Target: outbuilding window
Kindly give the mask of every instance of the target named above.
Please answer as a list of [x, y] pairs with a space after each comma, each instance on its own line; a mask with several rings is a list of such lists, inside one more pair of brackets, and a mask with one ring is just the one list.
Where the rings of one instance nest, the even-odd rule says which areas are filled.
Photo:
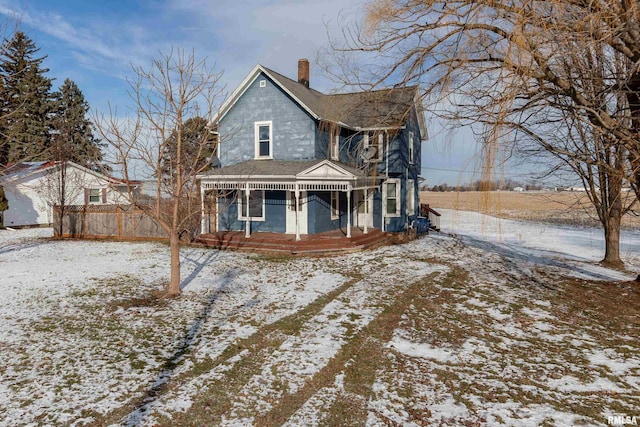
[[100, 203], [101, 199], [101, 189], [93, 188], [94, 189], [89, 189], [89, 203]]
[[101, 204], [99, 203], [105, 204], [107, 203], [106, 196], [106, 188], [84, 188], [84, 196], [85, 204]]

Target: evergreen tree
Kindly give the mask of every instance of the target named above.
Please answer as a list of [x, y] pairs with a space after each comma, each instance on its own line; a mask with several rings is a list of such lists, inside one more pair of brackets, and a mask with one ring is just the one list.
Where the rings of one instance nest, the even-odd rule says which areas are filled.
[[[215, 154], [215, 146], [212, 136], [207, 127], [208, 121], [204, 118], [196, 116], [186, 120], [183, 124], [181, 131], [181, 151], [180, 155], [182, 172], [187, 175], [202, 172], [206, 170], [211, 161], [211, 157]], [[176, 175], [178, 154], [177, 145], [177, 133], [175, 130], [167, 139], [161, 161], [161, 170], [166, 184], [171, 185], [171, 179]]]
[[10, 163], [25, 160], [45, 160], [49, 157], [51, 122], [51, 109], [52, 105], [50, 92], [52, 80], [44, 76], [49, 70], [42, 67], [42, 63], [46, 57], [34, 57], [39, 50], [31, 39], [22, 32], [18, 30], [9, 41], [5, 39], [3, 50], [3, 56], [0, 61], [0, 71], [3, 81], [2, 93], [3, 97], [2, 114], [0, 114], [0, 131], [4, 138], [4, 143], [7, 147], [7, 159]]
[[9, 154], [9, 145], [6, 136], [4, 126], [4, 121], [2, 119], [8, 113], [8, 96], [6, 96], [4, 88], [4, 79], [0, 77], [0, 172], [4, 170], [8, 162]]
[[102, 159], [101, 149], [103, 145], [93, 134], [91, 121], [86, 116], [89, 106], [78, 86], [70, 78], [65, 80], [59, 91], [54, 93], [53, 136], [53, 160], [70, 160], [81, 165], [92, 169], [97, 167]]

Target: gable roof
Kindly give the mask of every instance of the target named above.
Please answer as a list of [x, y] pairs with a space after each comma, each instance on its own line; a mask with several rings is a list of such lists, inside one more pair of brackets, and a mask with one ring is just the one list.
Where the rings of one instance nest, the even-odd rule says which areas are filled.
[[213, 117], [210, 124], [219, 122], [261, 73], [265, 75], [296, 102], [304, 110], [315, 119], [337, 123], [344, 127], [358, 130], [380, 128], [398, 128], [404, 125], [412, 107], [415, 107], [422, 136], [427, 137], [426, 126], [424, 122], [423, 110], [419, 94], [419, 89], [415, 86], [349, 93], [327, 95], [310, 88], [275, 71], [258, 64], [253, 69]]
[[[60, 161], [41, 161], [39, 162], [23, 162], [12, 165], [8, 168], [5, 175], [0, 177], [0, 181], [7, 183], [30, 177], [31, 176], [39, 172], [48, 170], [59, 167], [62, 162]], [[70, 166], [90, 174], [107, 181], [112, 185], [127, 185], [127, 181], [123, 179], [117, 178], [89, 169], [71, 161], [67, 161], [67, 166]], [[142, 182], [134, 181], [128, 181], [129, 184], [134, 185], [140, 185]]]

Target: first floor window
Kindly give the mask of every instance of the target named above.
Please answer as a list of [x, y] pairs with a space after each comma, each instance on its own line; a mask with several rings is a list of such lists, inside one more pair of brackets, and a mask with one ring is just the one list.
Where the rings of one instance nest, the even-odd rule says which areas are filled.
[[[295, 199], [296, 201], [295, 192], [291, 191], [293, 192], [288, 193], [290, 194], [289, 207], [290, 211], [295, 212], [296, 210], [296, 206]], [[299, 196], [298, 199], [297, 210], [300, 211], [302, 210], [302, 197]]]
[[240, 192], [239, 203], [239, 219], [244, 220], [249, 219], [264, 219], [264, 204], [265, 200], [264, 195], [264, 190], [259, 190], [255, 191], [250, 191], [249, 194], [248, 206], [247, 203], [247, 199], [245, 191]]
[[384, 213], [386, 217], [393, 217], [400, 216], [400, 181], [396, 179], [391, 179], [386, 181], [383, 185]]
[[98, 188], [93, 188], [88, 190], [88, 202], [91, 203], [100, 203], [101, 200], [102, 190]]
[[333, 220], [338, 219], [339, 215], [339, 192], [337, 191], [332, 191], [331, 194], [331, 219]]
[[414, 180], [407, 180], [406, 199], [406, 214], [411, 216], [415, 215], [415, 187]]

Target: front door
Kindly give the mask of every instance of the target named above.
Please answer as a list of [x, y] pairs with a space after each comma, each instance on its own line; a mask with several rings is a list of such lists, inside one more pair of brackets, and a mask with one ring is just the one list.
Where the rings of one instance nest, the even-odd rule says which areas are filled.
[[299, 202], [296, 207], [295, 198], [295, 191], [287, 191], [286, 216], [286, 234], [296, 234], [296, 210], [299, 210], [298, 217], [300, 234], [307, 234], [308, 230], [307, 223], [308, 223], [307, 214], [307, 191], [301, 191], [300, 194]]
[[367, 199], [365, 202], [365, 195], [368, 190], [358, 190], [354, 192], [354, 220], [355, 224], [354, 225], [360, 228], [364, 228], [366, 220], [367, 228], [373, 228], [373, 191], [369, 190]]

